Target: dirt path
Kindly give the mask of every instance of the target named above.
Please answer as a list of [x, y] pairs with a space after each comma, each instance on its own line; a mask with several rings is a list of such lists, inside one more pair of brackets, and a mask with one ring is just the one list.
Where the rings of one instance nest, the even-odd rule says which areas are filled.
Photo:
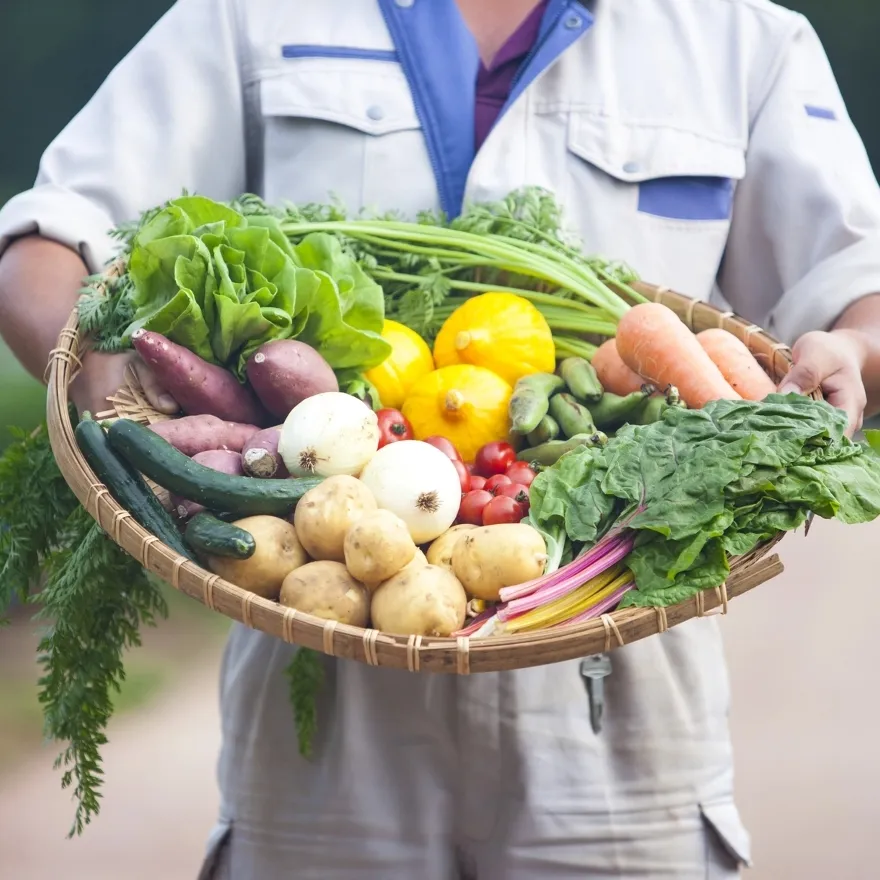
[[45, 749], [0, 784], [0, 876], [14, 880], [195, 880], [207, 835], [215, 818], [217, 799], [214, 776], [219, 737], [219, 718], [216, 705], [218, 656], [200, 657], [198, 665], [182, 671], [179, 684], [145, 707], [111, 724], [109, 742], [104, 751], [105, 780], [102, 813], [81, 838], [69, 842], [65, 837], [74, 814], [71, 799], [60, 787], [60, 774], [52, 769], [55, 749]]

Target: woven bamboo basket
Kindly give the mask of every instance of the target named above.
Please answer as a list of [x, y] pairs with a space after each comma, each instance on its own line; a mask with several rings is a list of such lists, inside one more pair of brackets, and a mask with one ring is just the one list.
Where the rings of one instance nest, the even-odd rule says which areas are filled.
[[[333, 656], [377, 666], [428, 672], [467, 674], [539, 666], [608, 651], [665, 631], [693, 618], [728, 612], [728, 602], [783, 572], [782, 563], [772, 551], [782, 534], [756, 548], [751, 554], [732, 559], [729, 580], [720, 588], [699, 593], [695, 598], [667, 608], [629, 608], [612, 612], [589, 622], [534, 633], [483, 638], [438, 638], [397, 636], [322, 620], [260, 597], [220, 578], [180, 555], [148, 533], [112, 497], [86, 463], [77, 446], [68, 412], [68, 388], [89, 345], [80, 332], [75, 311], [60, 335], [48, 367], [48, 426], [52, 447], [61, 471], [78, 499], [112, 539], [150, 571], [179, 590], [225, 616], [290, 643], [305, 646]], [[760, 328], [734, 315], [660, 287], [639, 283], [633, 286], [647, 297], [672, 309], [695, 332], [719, 326], [743, 340], [773, 380], [779, 380], [791, 367], [789, 348], [768, 336]], [[99, 415], [103, 418], [126, 417], [148, 424], [168, 417], [151, 410], [132, 371], [125, 385], [110, 402], [115, 409]]]

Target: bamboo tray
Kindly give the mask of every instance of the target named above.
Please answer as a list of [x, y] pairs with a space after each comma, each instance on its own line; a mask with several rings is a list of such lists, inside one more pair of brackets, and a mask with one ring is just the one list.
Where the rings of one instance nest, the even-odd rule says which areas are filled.
[[[727, 612], [728, 602], [781, 573], [784, 568], [772, 549], [781, 538], [781, 533], [749, 554], [731, 560], [731, 573], [724, 587], [699, 593], [695, 598], [667, 608], [626, 608], [585, 623], [535, 633], [484, 638], [438, 638], [397, 636], [322, 620], [260, 597], [220, 578], [180, 555], [143, 529], [112, 497], [86, 463], [77, 446], [68, 412], [68, 387], [79, 368], [88, 343], [79, 330], [75, 311], [68, 321], [51, 356], [48, 375], [48, 428], [52, 447], [62, 473], [78, 499], [112, 539], [150, 571], [179, 590], [225, 616], [290, 643], [305, 646], [331, 655], [372, 665], [421, 672], [467, 674], [539, 666], [607, 651], [665, 631], [692, 618]], [[747, 321], [663, 288], [641, 283], [633, 285], [642, 294], [673, 309], [694, 332], [719, 326], [741, 339], [776, 382], [791, 368], [790, 350]], [[126, 386], [110, 401], [115, 409], [101, 417], [124, 417], [147, 423], [167, 418], [150, 409], [132, 373]]]

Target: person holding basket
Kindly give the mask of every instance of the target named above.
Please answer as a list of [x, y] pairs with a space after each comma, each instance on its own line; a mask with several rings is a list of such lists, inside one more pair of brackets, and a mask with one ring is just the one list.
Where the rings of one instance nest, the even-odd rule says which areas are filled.
[[[536, 184], [554, 192], [589, 250], [613, 255], [676, 291], [728, 307], [793, 346], [794, 366], [779, 390], [808, 393], [818, 388], [848, 415], [851, 434], [880, 403], [880, 191], [816, 34], [804, 17], [762, 0], [681, 3], [674, 0], [287, 0], [179, 0], [122, 62], [46, 151], [34, 186], [0, 210], [0, 333], [25, 366], [40, 377], [86, 274], [100, 271], [115, 252], [108, 230], [185, 189], [222, 201], [253, 191], [271, 202], [323, 202], [333, 193], [350, 209], [460, 212], [465, 202], [499, 198], [519, 187]], [[749, 840], [735, 807], [726, 672], [720, 635], [714, 621], [695, 621], [616, 651], [602, 732], [594, 733], [579, 662], [472, 677], [418, 676], [324, 658], [328, 680], [320, 704], [324, 728], [313, 762], [299, 758], [282, 672], [296, 648], [236, 623], [220, 670], [223, 738], [219, 769], [222, 804], [201, 877], [237, 880], [411, 880], [575, 880], [581, 878], [733, 878], [750, 861]], [[102, 411], [132, 362], [154, 408], [172, 414], [177, 404], [131, 354], [89, 354], [71, 392], [79, 411]]]

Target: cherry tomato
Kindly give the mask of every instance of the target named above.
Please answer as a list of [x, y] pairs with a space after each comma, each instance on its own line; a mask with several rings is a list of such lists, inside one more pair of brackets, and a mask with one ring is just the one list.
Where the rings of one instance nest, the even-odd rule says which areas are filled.
[[502, 441], [485, 444], [478, 452], [475, 459], [475, 465], [476, 473], [483, 476], [488, 477], [498, 474], [505, 474], [506, 470], [516, 459], [516, 454], [513, 448], [509, 443]]
[[413, 433], [412, 426], [399, 410], [391, 409], [380, 409], [377, 414], [380, 437], [378, 448], [382, 448], [390, 443], [402, 440], [413, 440]]
[[439, 435], [432, 435], [423, 441], [439, 449], [449, 458], [454, 461], [461, 461], [461, 457], [453, 443], [446, 438]]
[[471, 477], [463, 463], [459, 460], [452, 460], [452, 463], [459, 477], [463, 496], [471, 490]]
[[522, 506], [514, 499], [500, 494], [488, 502], [482, 512], [482, 521], [485, 526], [506, 523], [519, 523], [523, 518]]
[[484, 489], [487, 481], [484, 477], [474, 474], [472, 474], [470, 478], [470, 491]]
[[532, 483], [536, 476], [535, 472], [526, 461], [516, 461], [506, 469], [506, 474], [514, 483], [518, 483], [528, 487]]
[[496, 497], [508, 497], [512, 498], [520, 505], [523, 518], [528, 514], [530, 503], [528, 487], [517, 483], [511, 483], [506, 485], [501, 486], [496, 493]]
[[475, 472], [475, 467], [473, 462], [465, 462], [465, 466], [468, 471], [468, 473], [472, 475], [473, 476]]
[[494, 495], [497, 495], [500, 488], [506, 485], [512, 485], [512, 480], [507, 476], [503, 474], [497, 474], [487, 479], [483, 488]]
[[494, 500], [492, 495], [488, 492], [484, 490], [475, 490], [467, 493], [462, 500], [459, 511], [458, 520], [462, 523], [466, 523], [478, 526], [483, 525], [483, 511], [490, 501]]

